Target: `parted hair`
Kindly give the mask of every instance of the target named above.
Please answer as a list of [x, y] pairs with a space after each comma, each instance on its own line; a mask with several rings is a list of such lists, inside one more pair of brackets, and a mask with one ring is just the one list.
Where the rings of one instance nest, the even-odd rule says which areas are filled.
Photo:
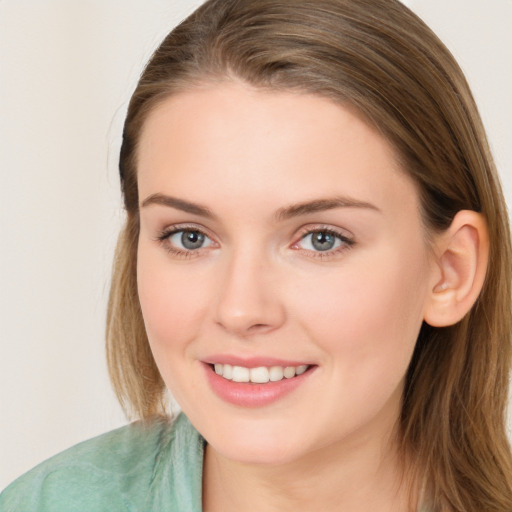
[[434, 510], [474, 512], [512, 512], [512, 459], [506, 432], [506, 412], [511, 351], [511, 245], [506, 206], [479, 113], [463, 73], [446, 47], [416, 15], [396, 0], [208, 0], [166, 37], [146, 66], [131, 99], [125, 121], [119, 167], [127, 221], [117, 244], [107, 319], [107, 358], [113, 386], [127, 414], [145, 419], [157, 414], [166, 414], [166, 390], [150, 350], [137, 293], [136, 270], [139, 227], [139, 202], [137, 184], [137, 149], [142, 126], [149, 113], [166, 98], [201, 84], [237, 79], [260, 89], [313, 93], [354, 108], [386, 138], [398, 156], [402, 168], [417, 184], [426, 234], [445, 231], [459, 210], [473, 210], [484, 215], [490, 236], [490, 258], [486, 279], [477, 303], [461, 322], [443, 329], [423, 324], [407, 375], [398, 430], [400, 449], [412, 455], [430, 494]]

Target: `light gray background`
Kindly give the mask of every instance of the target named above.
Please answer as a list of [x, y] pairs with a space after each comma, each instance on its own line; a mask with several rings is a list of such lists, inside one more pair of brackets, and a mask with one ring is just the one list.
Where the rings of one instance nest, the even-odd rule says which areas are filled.
[[[108, 383], [103, 347], [104, 320], [113, 247], [122, 217], [116, 167], [122, 121], [129, 96], [146, 59], [168, 30], [201, 2], [189, 0], [0, 0], [0, 487], [45, 458], [77, 442], [125, 423]], [[423, 17], [453, 51], [466, 73], [482, 112], [510, 204], [512, 200], [512, 4], [511, 0], [410, 0], [405, 2]]]

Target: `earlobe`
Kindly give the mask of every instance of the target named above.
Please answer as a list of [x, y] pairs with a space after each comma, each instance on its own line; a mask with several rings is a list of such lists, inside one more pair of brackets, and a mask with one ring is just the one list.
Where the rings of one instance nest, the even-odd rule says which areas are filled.
[[426, 306], [424, 317], [425, 322], [434, 327], [445, 327], [453, 325], [462, 319], [470, 310], [478, 298], [485, 280], [489, 256], [489, 241], [487, 225], [483, 216], [475, 211], [462, 210], [455, 216], [450, 227], [444, 232], [438, 236], [435, 243], [437, 272]]

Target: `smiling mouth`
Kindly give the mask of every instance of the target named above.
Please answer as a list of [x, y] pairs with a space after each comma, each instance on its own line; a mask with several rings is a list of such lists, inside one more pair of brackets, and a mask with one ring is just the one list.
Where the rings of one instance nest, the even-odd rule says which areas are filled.
[[264, 384], [270, 382], [277, 382], [286, 379], [291, 379], [304, 373], [311, 367], [310, 365], [288, 366], [276, 366], [266, 367], [264, 366], [252, 368], [227, 364], [218, 364], [210, 365], [216, 374], [227, 380], [239, 383], [247, 383]]

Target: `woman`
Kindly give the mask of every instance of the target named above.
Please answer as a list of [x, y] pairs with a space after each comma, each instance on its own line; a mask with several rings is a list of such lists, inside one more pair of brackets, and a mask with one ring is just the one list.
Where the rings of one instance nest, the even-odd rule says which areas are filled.
[[[225, 0], [207, 2], [169, 34], [150, 60], [132, 97], [125, 124], [120, 169], [127, 219], [118, 244], [111, 294], [107, 334], [109, 367], [116, 392], [127, 411], [144, 420], [76, 447], [34, 469], [5, 492], [0, 510], [261, 510], [385, 510], [508, 511], [512, 509], [512, 462], [504, 424], [510, 354], [510, 238], [503, 198], [478, 114], [462, 73], [447, 50], [422, 22], [399, 2]], [[167, 387], [184, 411], [173, 424], [166, 419]]]

